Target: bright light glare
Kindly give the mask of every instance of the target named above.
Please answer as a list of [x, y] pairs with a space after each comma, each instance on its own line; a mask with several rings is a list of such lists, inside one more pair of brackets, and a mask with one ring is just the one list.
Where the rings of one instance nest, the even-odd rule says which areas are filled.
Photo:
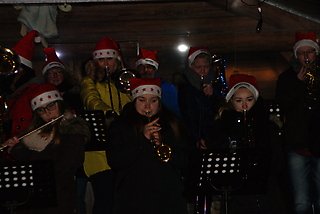
[[57, 55], [59, 59], [62, 55], [60, 52], [56, 51], [56, 55]]
[[180, 46], [179, 44], [177, 48], [178, 50], [178, 51], [182, 52], [186, 52], [187, 51], [189, 47], [185, 44], [180, 44]]

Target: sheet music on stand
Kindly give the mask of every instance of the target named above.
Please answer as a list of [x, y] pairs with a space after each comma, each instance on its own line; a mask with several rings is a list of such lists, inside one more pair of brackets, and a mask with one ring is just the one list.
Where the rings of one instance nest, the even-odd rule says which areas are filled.
[[104, 112], [101, 110], [92, 110], [90, 111], [84, 111], [80, 116], [88, 123], [90, 130], [91, 134], [91, 138], [90, 142], [86, 145], [86, 150], [88, 151], [99, 150], [104, 149], [107, 141], [107, 136], [106, 132], [107, 132]]
[[43, 161], [23, 162], [8, 162], [0, 164], [0, 205], [10, 210], [10, 213], [14, 213], [17, 207], [23, 206], [26, 207], [38, 207], [36, 208], [55, 206], [57, 202], [56, 201], [56, 189], [54, 175], [54, 169], [51, 161]]

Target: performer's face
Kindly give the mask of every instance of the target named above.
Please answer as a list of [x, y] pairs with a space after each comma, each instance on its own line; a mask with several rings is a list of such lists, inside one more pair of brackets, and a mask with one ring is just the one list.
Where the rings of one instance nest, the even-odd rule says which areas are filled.
[[207, 56], [197, 56], [191, 66], [192, 70], [200, 76], [207, 76], [210, 70], [211, 66]]
[[315, 61], [316, 59], [316, 50], [312, 47], [306, 46], [302, 46], [298, 48], [296, 54], [299, 61], [301, 65], [305, 66], [307, 62], [308, 63], [311, 63]]
[[151, 65], [146, 64], [144, 65], [142, 64], [138, 66], [137, 69], [139, 73], [141, 78], [154, 78], [155, 76], [156, 71], [157, 71], [155, 67]]
[[60, 116], [60, 111], [59, 106], [57, 100], [46, 105], [40, 107], [36, 109], [37, 114], [42, 118], [44, 122], [49, 122], [54, 119]]
[[158, 113], [160, 109], [160, 100], [158, 96], [149, 94], [145, 94], [136, 98], [135, 105], [136, 110], [139, 114], [150, 117]]
[[97, 65], [99, 69], [103, 69], [105, 70], [107, 66], [110, 72], [114, 72], [117, 68], [117, 60], [118, 59], [114, 58], [108, 57], [110, 58], [102, 58], [96, 59], [96, 65]]
[[56, 86], [60, 85], [64, 80], [63, 69], [58, 67], [55, 67], [51, 68], [51, 69], [46, 72], [48, 72], [47, 75], [47, 82], [48, 82]]
[[235, 110], [236, 111], [241, 112], [244, 110], [250, 110], [255, 103], [256, 101], [252, 92], [248, 89], [244, 87], [240, 88], [234, 93], [234, 94], [231, 99], [231, 103]]

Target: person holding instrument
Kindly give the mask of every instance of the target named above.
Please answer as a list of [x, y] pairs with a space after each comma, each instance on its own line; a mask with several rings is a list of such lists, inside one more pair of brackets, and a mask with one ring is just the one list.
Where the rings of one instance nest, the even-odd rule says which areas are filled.
[[[118, 45], [113, 39], [106, 37], [102, 37], [97, 43], [92, 55], [93, 60], [88, 62], [87, 76], [82, 79], [80, 95], [86, 110], [100, 110], [104, 112], [106, 117], [107, 129], [110, 124], [120, 113], [125, 104], [131, 101], [130, 95], [121, 91], [116, 85], [117, 78], [116, 78], [121, 70], [121, 65], [120, 50]], [[113, 185], [113, 173], [107, 161], [106, 157], [105, 148], [99, 148], [94, 151], [86, 151], [85, 156], [84, 170], [89, 179], [93, 189], [94, 197], [93, 214], [101, 214], [110, 213], [112, 209]]]
[[[107, 115], [118, 114], [120, 113], [124, 105], [130, 101], [130, 97], [129, 94], [123, 93], [117, 88], [115, 84], [117, 75], [121, 70], [121, 65], [120, 50], [117, 43], [111, 39], [107, 37], [102, 37], [97, 43], [95, 48], [93, 52], [93, 57], [94, 69], [90, 72], [84, 78], [81, 83], [81, 95], [85, 108], [89, 110], [100, 110], [105, 111]], [[110, 83], [110, 88], [108, 84], [108, 83]]]
[[[240, 177], [235, 182], [231, 182], [227, 184], [231, 191], [238, 190], [237, 194], [231, 196], [229, 213], [270, 213], [265, 208], [271, 209], [271, 205], [266, 205], [266, 190], [269, 173], [267, 163], [271, 161], [270, 146], [271, 123], [269, 120], [269, 115], [265, 103], [258, 90], [256, 78], [254, 76], [245, 74], [231, 74], [229, 81], [229, 90], [226, 96], [226, 102], [221, 107], [217, 116], [214, 120], [215, 123], [214, 128], [209, 134], [209, 139], [208, 150], [226, 155], [231, 152], [239, 154], [241, 159], [240, 166], [246, 178], [242, 180], [239, 175], [233, 175]], [[215, 179], [210, 182], [215, 186]]]
[[276, 93], [276, 99], [283, 111], [285, 120], [284, 123], [284, 139], [290, 186], [292, 197], [292, 201], [293, 213], [298, 214], [320, 213], [320, 139], [319, 135], [320, 119], [320, 82], [319, 45], [317, 42], [317, 36], [315, 32], [296, 32], [296, 40], [293, 49], [294, 56], [292, 66], [287, 70], [280, 74], [277, 82]]
[[[74, 117], [64, 106], [63, 100], [58, 91], [52, 84], [31, 84], [27, 92], [29, 99], [29, 104], [33, 111], [33, 120], [29, 128], [18, 136], [25, 136], [20, 139], [16, 136], [9, 139], [3, 143], [8, 147], [7, 149], [13, 159], [19, 161], [52, 161], [54, 168], [54, 173], [56, 185], [57, 205], [52, 207], [40, 208], [18, 208], [17, 213], [30, 213], [34, 214], [39, 213], [55, 213], [68, 214], [73, 213], [76, 207], [75, 200], [75, 187], [74, 178], [76, 171], [83, 163], [84, 155], [84, 146], [90, 137], [90, 131], [85, 121], [78, 117]], [[38, 131], [37, 127], [44, 127]]]
[[213, 121], [208, 118], [213, 118], [218, 109], [219, 105], [222, 101], [215, 92], [212, 84], [214, 80], [214, 73], [212, 69], [211, 56], [207, 48], [191, 47], [188, 56], [188, 68], [184, 75], [185, 82], [179, 85], [178, 92], [178, 98], [182, 119], [187, 126], [190, 134], [190, 138], [192, 143], [192, 147], [200, 149], [206, 149], [206, 136], [208, 128], [211, 126]]
[[253, 148], [259, 146], [264, 147], [268, 144], [267, 138], [263, 133], [267, 127], [268, 115], [263, 100], [259, 94], [256, 78], [253, 76], [245, 74], [231, 74], [229, 81], [229, 90], [226, 96], [226, 102], [220, 108], [216, 118], [214, 127], [220, 129], [214, 132], [210, 138], [214, 138], [208, 148], [226, 149], [230, 149], [234, 147], [249, 147]]
[[183, 187], [181, 179], [181, 171], [184, 169], [186, 161], [185, 144], [186, 140], [183, 128], [174, 115], [164, 108], [161, 104], [161, 90], [160, 86], [161, 82], [159, 78], [146, 79], [140, 78], [134, 78], [130, 80], [130, 85], [133, 101], [127, 104], [126, 107], [120, 116], [111, 126], [108, 133], [110, 143], [107, 150], [108, 160], [116, 175], [115, 186], [114, 214], [126, 214], [131, 212], [145, 214], [149, 213], [158, 214], [187, 214], [186, 202], [183, 193]]
[[197, 197], [196, 183], [198, 179], [198, 170], [200, 166], [200, 156], [202, 151], [207, 149], [207, 135], [212, 131], [214, 114], [215, 116], [218, 111], [219, 105], [223, 102], [222, 98], [216, 94], [213, 86], [214, 76], [214, 72], [212, 68], [211, 54], [207, 48], [197, 47], [191, 47], [188, 54], [187, 68], [183, 75], [183, 82], [178, 85], [178, 101], [182, 120], [187, 127], [188, 145], [190, 152], [188, 167], [185, 177], [186, 177], [185, 182], [187, 190], [188, 199], [190, 210], [193, 209], [194, 202]]

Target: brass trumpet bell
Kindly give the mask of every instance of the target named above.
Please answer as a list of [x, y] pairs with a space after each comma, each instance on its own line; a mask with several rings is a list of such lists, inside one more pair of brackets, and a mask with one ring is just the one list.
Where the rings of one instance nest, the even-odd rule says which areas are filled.
[[0, 46], [0, 75], [3, 74], [7, 75], [10, 74], [16, 73], [20, 64], [20, 60], [19, 57], [13, 50]]
[[133, 70], [127, 69], [123, 69], [120, 74], [116, 80], [117, 80], [116, 85], [119, 90], [124, 93], [130, 93], [130, 79], [136, 77], [135, 72]]
[[171, 159], [172, 153], [171, 147], [165, 144], [162, 144], [156, 147], [156, 153], [159, 159], [163, 162], [167, 162]]

